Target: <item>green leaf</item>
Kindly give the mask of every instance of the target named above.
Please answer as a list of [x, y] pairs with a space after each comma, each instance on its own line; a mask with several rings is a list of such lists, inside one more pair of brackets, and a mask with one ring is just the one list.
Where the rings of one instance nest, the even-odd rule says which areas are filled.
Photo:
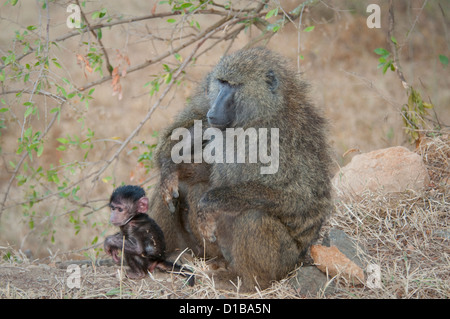
[[310, 32], [314, 30], [315, 26], [311, 26], [306, 28], [305, 27], [304, 32]]
[[390, 55], [390, 52], [383, 48], [378, 48], [374, 50], [375, 53], [379, 55], [386, 56], [386, 55]]
[[443, 55], [439, 55], [439, 59], [441, 63], [445, 66], [448, 66], [449, 60], [447, 56]]
[[276, 16], [278, 13], [278, 7], [276, 8], [271, 10], [266, 14], [265, 18], [266, 20], [272, 17], [272, 16]]
[[35, 26], [31, 25], [27, 27], [27, 30], [31, 31], [37, 29], [37, 27]]
[[32, 127], [29, 127], [26, 131], [25, 129], [24, 136], [25, 137], [30, 137], [32, 133]]
[[70, 81], [66, 78], [62, 78], [62, 79], [66, 84], [71, 85]]
[[42, 154], [44, 149], [44, 146], [41, 144], [38, 149], [37, 151], [37, 155], [39, 158]]
[[26, 118], [33, 113], [34, 109], [34, 107], [28, 107], [26, 111], [25, 110], [24, 118]]
[[392, 61], [390, 61], [384, 65], [383, 70], [383, 74], [385, 74], [388, 68], [391, 67]]
[[166, 21], [169, 23], [175, 23], [176, 21], [177, 20], [171, 18]]
[[182, 9], [188, 8], [192, 6], [192, 3], [186, 3], [182, 4], [179, 8]]
[[58, 67], [58, 68], [62, 68], [60, 64], [57, 62], [56, 61], [54, 58], [53, 61], [54, 65]]
[[170, 83], [170, 82], [172, 78], [172, 75], [173, 74], [169, 73], [165, 75], [165, 82], [166, 84]]
[[105, 16], [107, 12], [106, 8], [103, 8], [102, 10], [94, 12], [92, 15], [92, 19], [101, 18]]
[[99, 18], [101, 18], [105, 16], [107, 12], [106, 8], [104, 8], [100, 11]]
[[10, 110], [8, 109], [10, 108], [1, 108], [0, 111], [0, 113], [4, 113]]
[[58, 85], [57, 86], [58, 90], [57, 91], [61, 92], [62, 95], [66, 98], [67, 98], [67, 94], [66, 90], [62, 87]]
[[391, 36], [391, 40], [393, 43], [397, 45], [398, 44], [396, 38], [393, 36]]
[[395, 72], [394, 71], [396, 70], [394, 65], [391, 60], [390, 67], [391, 71]]
[[98, 29], [97, 34], [97, 39], [100, 40], [102, 39], [102, 30], [100, 29]]
[[272, 24], [270, 24], [265, 28], [269, 31], [277, 32], [280, 28], [280, 25], [276, 23]]
[[180, 54], [179, 53], [175, 53], [174, 55], [177, 60], [181, 62], [182, 62], [182, 58]]

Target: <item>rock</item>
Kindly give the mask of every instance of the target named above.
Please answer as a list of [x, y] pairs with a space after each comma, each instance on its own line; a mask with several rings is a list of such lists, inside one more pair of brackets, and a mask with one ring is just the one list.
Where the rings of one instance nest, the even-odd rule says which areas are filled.
[[346, 233], [339, 229], [335, 228], [331, 228], [324, 236], [322, 244], [323, 245], [328, 247], [335, 246], [348, 258], [361, 268], [365, 270], [365, 266], [363, 262], [360, 258], [358, 252], [358, 248], [361, 249], [356, 242], [349, 237]]
[[[336, 281], [331, 279], [335, 274], [328, 272], [328, 278], [326, 274], [326, 265], [323, 273], [320, 269], [319, 271], [320, 265], [315, 266], [303, 266], [298, 269], [296, 277], [292, 278], [290, 282], [301, 295], [312, 296], [320, 296], [323, 292], [325, 295], [334, 293], [336, 290]], [[364, 280], [364, 274], [361, 269], [365, 269], [363, 261], [359, 257], [358, 250], [363, 249], [358, 246], [357, 242], [350, 238], [346, 233], [339, 229], [335, 228], [332, 228], [325, 233], [322, 242], [322, 246], [318, 244], [312, 246], [312, 247], [335, 246], [332, 250], [338, 249], [342, 254], [356, 265], [359, 269], [358, 276]], [[314, 249], [311, 248], [311, 256], [308, 257], [311, 263], [317, 263], [312, 256]], [[362, 281], [358, 279], [352, 281], [359, 284]], [[348, 281], [348, 276], [346, 278]]]
[[331, 293], [335, 290], [335, 285], [334, 281], [329, 282], [327, 276], [316, 267], [312, 266], [301, 266], [297, 271], [296, 276], [291, 279], [290, 284], [296, 289], [299, 294], [309, 296], [316, 296], [322, 293], [326, 294]]
[[23, 252], [24, 254], [27, 258], [27, 259], [31, 261], [31, 260], [35, 259], [33, 258], [33, 254], [31, 250], [29, 249], [27, 249]]
[[311, 245], [311, 255], [314, 261], [317, 268], [331, 277], [338, 275], [346, 279], [349, 283], [357, 285], [365, 283], [363, 270], [348, 258], [335, 246], [328, 247], [320, 245]]
[[404, 147], [398, 146], [357, 155], [344, 167], [336, 175], [333, 179], [333, 184], [339, 195], [361, 195], [364, 191], [369, 190], [373, 192], [380, 191], [384, 193], [397, 192], [402, 192], [406, 190], [421, 191], [429, 182], [429, 178], [427, 170], [420, 156]]

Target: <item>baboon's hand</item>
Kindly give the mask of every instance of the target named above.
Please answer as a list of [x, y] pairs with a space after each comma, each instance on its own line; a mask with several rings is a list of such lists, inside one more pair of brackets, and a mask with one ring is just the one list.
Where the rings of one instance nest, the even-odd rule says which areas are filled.
[[178, 188], [178, 173], [175, 171], [167, 175], [165, 179], [161, 181], [161, 194], [163, 198], [164, 203], [166, 204], [169, 209], [170, 213], [175, 213], [178, 206], [178, 199], [179, 195]]
[[207, 240], [211, 242], [215, 242], [216, 240], [215, 232], [216, 228], [216, 220], [213, 213], [208, 211], [204, 209], [199, 209], [197, 215], [197, 225], [200, 235], [204, 237]]
[[120, 257], [118, 255], [118, 251], [119, 250], [115, 249], [111, 251], [111, 255], [114, 262], [118, 264], [120, 263]]
[[105, 248], [105, 252], [109, 255], [111, 255], [113, 260], [116, 264], [120, 263], [120, 259], [118, 255], [118, 249], [115, 248], [111, 246], [106, 246]]

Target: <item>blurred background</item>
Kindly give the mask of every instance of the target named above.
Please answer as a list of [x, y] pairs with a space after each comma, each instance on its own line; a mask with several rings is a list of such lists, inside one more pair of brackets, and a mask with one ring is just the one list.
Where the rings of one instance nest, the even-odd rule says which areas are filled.
[[[311, 98], [329, 120], [336, 170], [350, 161], [353, 154], [398, 145], [414, 150], [422, 135], [439, 133], [450, 125], [449, 55], [450, 1], [393, 1], [394, 23], [390, 22], [389, 1], [336, 0], [332, 1], [123, 1], [87, 1], [7, 0], [0, 6], [0, 159], [0, 245], [5, 250], [30, 251], [34, 257], [82, 258], [102, 254], [100, 242], [115, 230], [108, 223], [109, 213], [106, 204], [113, 189], [122, 183], [143, 184], [149, 193], [156, 180], [151, 160], [158, 134], [184, 106], [198, 83], [223, 55], [247, 46], [265, 46], [289, 58], [293, 65], [311, 85]], [[424, 120], [415, 120], [416, 135], [406, 134], [403, 109], [412, 103], [397, 70], [399, 66], [407, 83], [420, 93]], [[81, 9], [81, 28], [68, 28], [67, 20], [75, 11], [66, 11], [71, 3]], [[378, 4], [380, 28], [368, 28], [368, 21], [375, 19], [367, 9], [370, 4]]]

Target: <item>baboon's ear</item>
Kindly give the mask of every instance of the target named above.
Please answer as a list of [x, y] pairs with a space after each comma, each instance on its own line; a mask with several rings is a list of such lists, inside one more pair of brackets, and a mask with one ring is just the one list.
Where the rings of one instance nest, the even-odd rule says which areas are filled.
[[149, 204], [149, 200], [148, 198], [144, 196], [139, 199], [137, 205], [137, 211], [140, 213], [147, 213]]
[[278, 87], [279, 86], [279, 82], [273, 70], [269, 70], [266, 75], [267, 78], [266, 81], [267, 82], [272, 93], [274, 93]]

